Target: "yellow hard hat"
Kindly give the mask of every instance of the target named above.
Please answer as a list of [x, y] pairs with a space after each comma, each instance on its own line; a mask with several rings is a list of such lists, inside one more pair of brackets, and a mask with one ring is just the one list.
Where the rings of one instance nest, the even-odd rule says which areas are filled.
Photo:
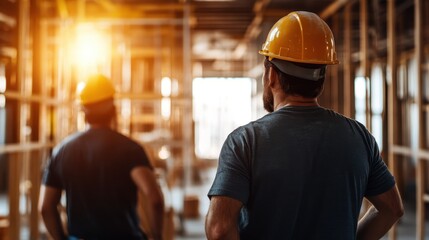
[[101, 74], [96, 74], [88, 77], [87, 81], [80, 87], [78, 87], [77, 92], [80, 104], [85, 105], [94, 103], [109, 99], [114, 97], [115, 91], [114, 86], [108, 78]]
[[259, 53], [270, 58], [271, 61], [274, 58], [293, 62], [315, 64], [338, 64], [333, 34], [327, 24], [317, 15], [311, 12], [299, 11], [290, 13], [276, 22], [271, 29], [263, 46]]

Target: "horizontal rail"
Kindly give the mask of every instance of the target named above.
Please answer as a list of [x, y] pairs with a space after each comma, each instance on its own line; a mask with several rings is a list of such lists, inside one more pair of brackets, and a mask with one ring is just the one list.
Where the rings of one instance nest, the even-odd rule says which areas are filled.
[[409, 156], [421, 159], [429, 160], [429, 150], [415, 149], [411, 149], [410, 147], [394, 145], [395, 146], [390, 147], [390, 151], [396, 154], [404, 155], [405, 156]]
[[20, 143], [15, 144], [11, 144], [1, 145], [0, 148], [0, 154], [7, 153], [27, 152], [28, 151], [42, 149], [52, 147], [54, 146], [54, 143], [50, 142], [51, 143], [28, 143], [18, 144]]

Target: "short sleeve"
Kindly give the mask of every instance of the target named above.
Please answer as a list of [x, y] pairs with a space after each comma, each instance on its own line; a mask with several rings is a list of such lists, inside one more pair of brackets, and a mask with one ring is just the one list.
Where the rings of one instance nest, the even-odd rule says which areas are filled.
[[386, 165], [382, 159], [376, 142], [372, 136], [371, 138], [372, 147], [373, 153], [372, 158], [370, 164], [370, 168], [368, 182], [366, 191], [365, 196], [373, 196], [381, 194], [387, 191], [392, 188], [395, 184], [394, 178], [388, 169]]
[[229, 135], [224, 143], [220, 153], [217, 172], [212, 186], [208, 194], [209, 197], [216, 196], [224, 196], [233, 198], [240, 201], [244, 204], [246, 204], [248, 200], [250, 192], [250, 168], [249, 147], [243, 133], [241, 130], [236, 130]]
[[58, 145], [53, 151], [50, 158], [49, 159], [43, 173], [42, 180], [42, 184], [51, 187], [57, 188], [59, 189], [63, 189], [63, 185], [61, 179], [59, 175], [59, 168], [58, 163], [59, 165], [57, 158], [61, 151], [61, 149]]
[[136, 143], [135, 144], [134, 148], [130, 151], [127, 151], [128, 158], [127, 156], [128, 161], [128, 165], [129, 169], [133, 169], [133, 168], [141, 166], [151, 168], [149, 169], [153, 169], [153, 168], [148, 156], [145, 151], [143, 147], [142, 147]]

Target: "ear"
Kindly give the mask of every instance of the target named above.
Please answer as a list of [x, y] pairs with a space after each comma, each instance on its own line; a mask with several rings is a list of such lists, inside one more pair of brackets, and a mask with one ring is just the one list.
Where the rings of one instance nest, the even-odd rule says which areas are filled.
[[278, 86], [279, 84], [279, 76], [276, 70], [272, 67], [270, 67], [268, 74], [268, 86], [272, 88], [274, 88]]

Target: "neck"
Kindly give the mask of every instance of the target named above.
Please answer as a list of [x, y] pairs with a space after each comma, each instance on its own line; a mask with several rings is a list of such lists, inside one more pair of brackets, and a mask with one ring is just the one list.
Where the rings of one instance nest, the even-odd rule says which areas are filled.
[[301, 96], [293, 95], [292, 95], [284, 97], [285, 98], [280, 101], [277, 101], [277, 104], [275, 104], [275, 110], [277, 110], [283, 107], [288, 106], [319, 106], [317, 98], [306, 98]]

